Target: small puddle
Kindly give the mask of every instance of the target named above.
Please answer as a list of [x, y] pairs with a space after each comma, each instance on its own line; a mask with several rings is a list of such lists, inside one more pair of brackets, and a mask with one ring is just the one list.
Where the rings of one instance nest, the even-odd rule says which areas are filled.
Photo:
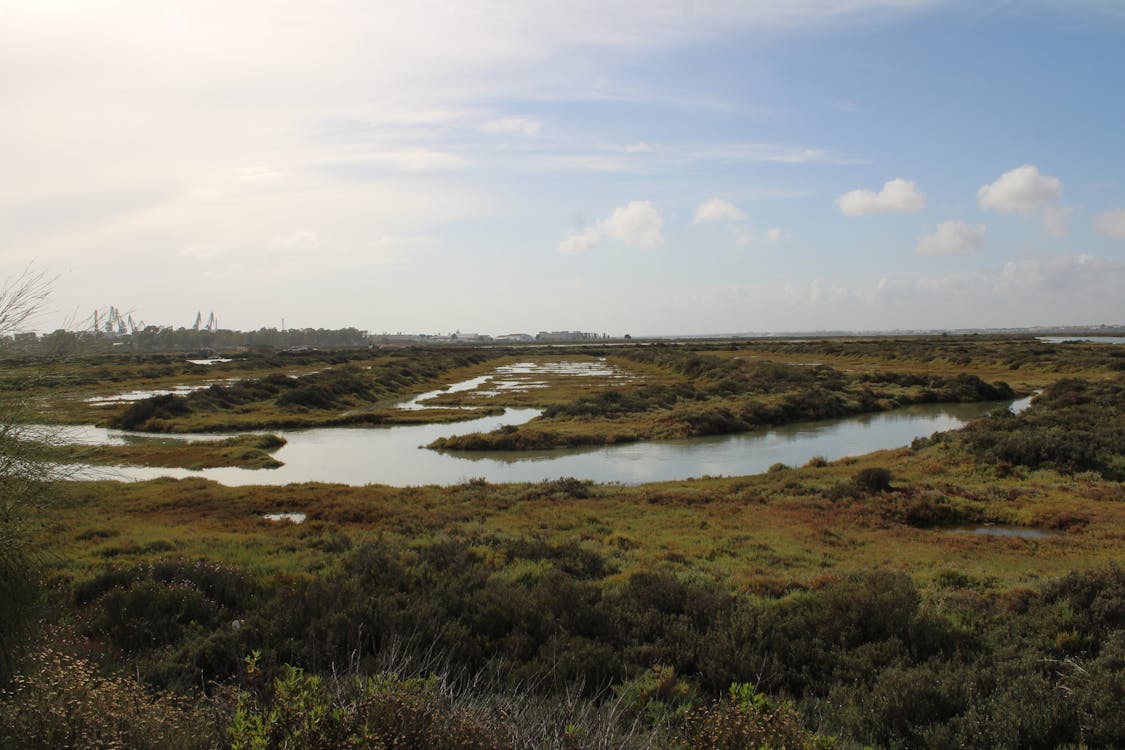
[[303, 523], [307, 517], [305, 513], [289, 512], [283, 512], [281, 513], [269, 513], [262, 516], [265, 520], [276, 522], [288, 522], [296, 524]]
[[163, 389], [154, 389], [136, 390], [105, 396], [93, 396], [82, 399], [86, 403], [98, 406], [123, 404], [135, 402], [156, 396], [168, 395], [181, 396], [187, 395], [193, 392], [209, 388], [213, 385], [227, 385], [237, 382], [240, 378], [229, 378], [231, 379], [216, 380], [198, 384], [182, 384]]

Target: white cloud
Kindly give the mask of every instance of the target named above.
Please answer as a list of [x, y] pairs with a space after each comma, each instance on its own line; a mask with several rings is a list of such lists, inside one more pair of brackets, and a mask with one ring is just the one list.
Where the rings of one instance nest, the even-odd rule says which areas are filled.
[[860, 216], [887, 213], [915, 213], [924, 207], [926, 198], [914, 182], [896, 178], [885, 183], [881, 191], [877, 193], [867, 189], [856, 189], [843, 194], [836, 199], [836, 204], [846, 216]]
[[961, 220], [950, 220], [938, 224], [934, 233], [921, 239], [918, 244], [916, 252], [920, 255], [966, 255], [982, 247], [986, 227], [982, 225], [972, 226]]
[[[723, 223], [735, 239], [735, 247], [742, 248], [750, 247], [756, 239], [755, 234], [746, 223], [747, 215], [744, 211], [728, 201], [714, 196], [697, 207], [692, 224], [715, 223]], [[767, 234], [767, 239], [772, 242], [776, 241]]]
[[784, 239], [785, 234], [781, 228], [772, 228], [766, 231], [766, 240], [770, 243], [776, 243]]
[[480, 127], [484, 132], [501, 134], [514, 133], [530, 136], [534, 136], [541, 130], [543, 123], [538, 120], [526, 117], [510, 116], [487, 121]]
[[571, 255], [583, 253], [595, 247], [601, 241], [601, 233], [597, 227], [589, 227], [582, 231], [573, 233], [561, 242], [558, 249], [559, 253], [565, 255]]
[[701, 204], [697, 209], [693, 220], [694, 224], [724, 221], [741, 221], [747, 218], [745, 212], [726, 200], [714, 197]]
[[586, 252], [596, 246], [605, 237], [617, 240], [630, 247], [643, 248], [655, 248], [664, 244], [662, 232], [663, 218], [650, 201], [633, 201], [625, 206], [617, 208], [611, 215], [594, 226], [573, 233], [561, 242], [558, 248], [559, 254], [570, 255]]
[[1098, 215], [1095, 226], [1098, 232], [1110, 238], [1121, 240], [1125, 240], [1125, 210], [1110, 210]]
[[601, 230], [608, 236], [618, 240], [631, 247], [650, 248], [661, 246], [664, 242], [662, 232], [663, 218], [650, 201], [632, 201], [626, 206], [616, 209], [613, 214], [600, 224]]
[[1060, 239], [1066, 235], [1074, 208], [1055, 205], [1062, 197], [1062, 183], [1057, 177], [1042, 175], [1035, 165], [1026, 164], [1003, 174], [994, 182], [981, 187], [978, 193], [978, 201], [981, 206], [1003, 212], [1027, 215], [1040, 214], [1045, 228], [1052, 235]]
[[1005, 173], [994, 182], [981, 187], [978, 193], [978, 202], [982, 207], [1010, 213], [1033, 214], [1044, 209], [1061, 198], [1062, 190], [1061, 181], [1056, 177], [1041, 175], [1035, 165], [1027, 164]]

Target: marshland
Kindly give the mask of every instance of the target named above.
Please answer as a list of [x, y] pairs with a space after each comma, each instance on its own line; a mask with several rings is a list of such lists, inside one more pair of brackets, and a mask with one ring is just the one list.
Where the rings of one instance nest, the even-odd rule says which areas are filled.
[[[10, 586], [21, 635], [5, 642], [7, 686], [0, 704], [6, 741], [35, 736], [42, 746], [87, 746], [111, 737], [137, 747], [382, 747], [744, 747], [995, 747], [1017, 732], [1029, 747], [1112, 747], [1120, 742], [1125, 576], [1118, 565], [1125, 533], [1125, 346], [968, 335], [945, 337], [650, 342], [625, 346], [348, 349], [240, 358], [201, 366], [173, 354], [13, 359], [5, 363], [3, 393], [35, 428], [18, 433], [53, 475], [30, 502], [12, 506], [37, 585]], [[723, 440], [736, 455], [770, 450], [756, 439], [918, 414], [920, 408], [950, 415], [940, 425], [918, 421], [878, 450], [838, 448], [741, 472], [701, 470]], [[632, 460], [630, 450], [698, 451], [698, 461], [657, 460], [684, 473], [656, 482], [556, 472], [572, 456], [609, 468]], [[273, 482], [289, 448], [304, 439], [344, 455], [338, 480]], [[383, 454], [466, 461], [463, 476], [378, 474]], [[528, 468], [519, 482], [487, 479], [487, 462]], [[413, 441], [406, 450], [361, 437], [399, 432]], [[141, 470], [181, 478], [130, 479]], [[318, 465], [315, 451], [293, 464]]]

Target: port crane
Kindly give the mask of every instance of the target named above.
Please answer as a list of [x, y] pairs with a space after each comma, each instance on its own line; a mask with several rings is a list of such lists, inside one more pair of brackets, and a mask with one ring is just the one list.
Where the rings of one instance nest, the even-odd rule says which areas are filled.
[[135, 321], [130, 311], [123, 313], [117, 308], [111, 305], [105, 311], [95, 310], [93, 314], [93, 331], [109, 336], [119, 336], [129, 334], [134, 334], [144, 329], [145, 325], [144, 321]]
[[209, 316], [205, 325], [204, 326], [201, 312], [197, 312], [193, 328], [196, 331], [205, 330], [212, 333], [216, 332], [218, 327], [217, 319], [213, 311], [212, 311]]

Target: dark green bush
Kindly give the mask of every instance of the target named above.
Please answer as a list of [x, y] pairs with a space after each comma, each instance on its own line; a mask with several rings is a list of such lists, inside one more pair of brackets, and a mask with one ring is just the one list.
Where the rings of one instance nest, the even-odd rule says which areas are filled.
[[856, 487], [862, 491], [869, 492], [885, 492], [891, 489], [892, 474], [888, 469], [881, 467], [872, 467], [863, 469], [856, 473], [852, 480]]

